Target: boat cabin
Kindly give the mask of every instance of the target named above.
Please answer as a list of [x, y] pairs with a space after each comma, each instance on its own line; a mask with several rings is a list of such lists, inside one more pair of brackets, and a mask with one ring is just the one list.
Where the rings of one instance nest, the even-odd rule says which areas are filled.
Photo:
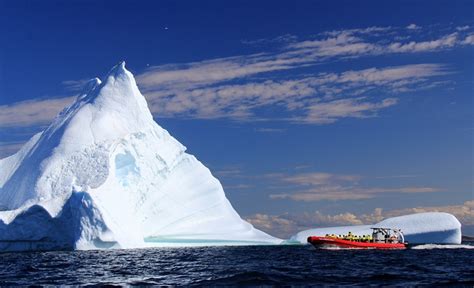
[[372, 234], [372, 238], [374, 243], [403, 243], [405, 242], [403, 234], [400, 229], [385, 228], [379, 227], [371, 227], [372, 231], [373, 230]]

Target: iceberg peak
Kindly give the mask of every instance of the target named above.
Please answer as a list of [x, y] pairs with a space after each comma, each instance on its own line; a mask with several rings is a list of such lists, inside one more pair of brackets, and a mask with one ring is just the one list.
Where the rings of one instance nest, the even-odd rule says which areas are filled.
[[123, 74], [130, 73], [126, 68], [125, 65], [126, 64], [125, 61], [121, 61], [110, 70], [107, 76], [107, 78], [110, 76], [118, 77]]
[[95, 77], [95, 78], [89, 80], [83, 85], [82, 90], [78, 97], [76, 101], [79, 101], [83, 99], [87, 96], [101, 84], [101, 80], [99, 78]]
[[105, 78], [108, 79], [109, 77], [118, 78], [123, 77], [127, 75], [128, 77], [128, 75], [133, 77], [132, 73], [125, 68], [125, 61], [121, 61], [111, 69]]
[[125, 67], [125, 62], [121, 62], [110, 70], [103, 82], [96, 78], [91, 80], [85, 85], [83, 94], [70, 106], [62, 111], [44, 132], [32, 138], [18, 153], [0, 161], [0, 250], [69, 249], [114, 248], [132, 248], [173, 245], [246, 244], [261, 244], [278, 243], [282, 241], [256, 229], [240, 217], [227, 199], [221, 184], [201, 162], [186, 152], [186, 148], [154, 121], [144, 96], [140, 93], [133, 75]]
[[[113, 67], [106, 75], [97, 92], [90, 96], [90, 98], [97, 98], [93, 100], [98, 103], [107, 102], [107, 107], [111, 107], [118, 103], [122, 103], [122, 106], [128, 106], [129, 111], [139, 103], [139, 109], [143, 110], [144, 114], [151, 114], [147, 106], [145, 99], [138, 89], [134, 76], [131, 72], [126, 69], [124, 60]], [[106, 99], [111, 100], [113, 101], [106, 101]]]

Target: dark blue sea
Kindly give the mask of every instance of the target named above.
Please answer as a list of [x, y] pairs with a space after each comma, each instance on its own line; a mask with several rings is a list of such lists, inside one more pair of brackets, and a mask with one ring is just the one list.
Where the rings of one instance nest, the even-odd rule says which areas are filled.
[[175, 248], [93, 251], [14, 253], [0, 254], [0, 285], [117, 285], [121, 286], [134, 285], [220, 286], [271, 286], [290, 285], [298, 286], [323, 285], [334, 286], [353, 285], [357, 286], [378, 285], [400, 286], [427, 285], [436, 287], [448, 285], [473, 287], [474, 283], [474, 251], [473, 246], [447, 246], [443, 249], [438, 248], [442, 246], [424, 245], [413, 249], [394, 251], [364, 250], [317, 250], [310, 246], [266, 246], [232, 247]]

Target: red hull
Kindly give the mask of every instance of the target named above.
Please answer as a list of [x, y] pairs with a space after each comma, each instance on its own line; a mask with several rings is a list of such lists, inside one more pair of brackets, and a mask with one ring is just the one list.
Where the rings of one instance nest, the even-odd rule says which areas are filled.
[[407, 244], [401, 243], [381, 243], [363, 242], [359, 242], [353, 241], [334, 238], [313, 236], [309, 236], [307, 241], [314, 246], [318, 248], [323, 247], [334, 247], [345, 248], [368, 249], [405, 249]]

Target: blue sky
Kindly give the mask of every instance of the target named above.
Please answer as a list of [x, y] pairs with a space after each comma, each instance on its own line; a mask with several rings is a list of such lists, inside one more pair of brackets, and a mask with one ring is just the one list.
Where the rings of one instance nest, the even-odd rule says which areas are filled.
[[0, 1], [0, 157], [13, 153], [33, 134], [43, 129], [60, 109], [71, 102], [85, 80], [97, 76], [101, 77], [120, 60], [126, 61], [159, 124], [168, 130], [213, 171], [223, 184], [228, 197], [242, 216], [265, 230], [282, 235], [305, 227], [373, 222], [383, 217], [428, 210], [447, 211], [456, 214], [467, 228], [474, 225], [473, 206], [473, 93], [474, 1], [383, 1], [299, 1], [295, 3], [272, 1], [194, 1]]

